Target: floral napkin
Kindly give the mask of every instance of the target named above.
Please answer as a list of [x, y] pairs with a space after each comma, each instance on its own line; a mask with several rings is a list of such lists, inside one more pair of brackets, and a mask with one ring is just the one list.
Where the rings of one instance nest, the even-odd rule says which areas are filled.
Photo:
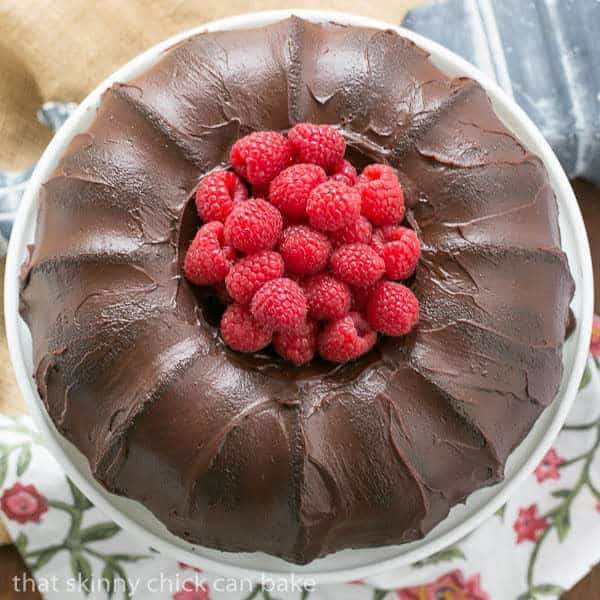
[[600, 317], [596, 317], [590, 356], [578, 397], [567, 422], [552, 448], [530, 478], [500, 511], [462, 541], [416, 564], [364, 581], [307, 588], [265, 580], [260, 584], [205, 573], [164, 556], [141, 544], [109, 520], [67, 479], [60, 466], [48, 452], [28, 417], [0, 417], [0, 514], [14, 542], [36, 579], [23, 574], [12, 581], [15, 590], [39, 590], [46, 600], [64, 600], [66, 594], [70, 598], [156, 600], [330, 600], [525, 600], [557, 598], [585, 575], [600, 558], [600, 418]]

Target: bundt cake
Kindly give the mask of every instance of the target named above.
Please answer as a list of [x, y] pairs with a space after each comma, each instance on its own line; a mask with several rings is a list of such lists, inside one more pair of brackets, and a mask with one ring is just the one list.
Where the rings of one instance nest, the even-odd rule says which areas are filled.
[[[341, 549], [399, 544], [422, 537], [473, 491], [501, 480], [506, 459], [557, 393], [562, 371], [561, 356], [574, 286], [560, 243], [556, 201], [544, 167], [499, 121], [482, 86], [468, 78], [449, 78], [429, 61], [427, 53], [394, 32], [290, 18], [256, 30], [201, 33], [169, 49], [156, 65], [132, 81], [114, 84], [105, 94], [89, 131], [76, 136], [40, 194], [36, 238], [22, 275], [21, 312], [32, 333], [35, 377], [41, 398], [57, 429], [85, 455], [96, 478], [110, 491], [142, 502], [175, 534], [197, 544], [226, 551], [263, 551], [299, 564]], [[420, 323], [401, 339], [381, 336], [371, 352], [341, 366], [318, 360], [297, 368], [268, 351], [242, 355], [225, 346], [217, 331], [218, 303], [182, 277], [182, 259], [199, 224], [193, 200], [200, 179], [213, 169], [226, 167], [231, 146], [242, 136], [258, 130], [287, 131], [299, 122], [332, 124], [345, 136], [350, 161], [359, 168], [378, 161], [396, 168], [404, 192], [409, 223], [419, 236], [422, 256], [410, 285], [420, 304]]]

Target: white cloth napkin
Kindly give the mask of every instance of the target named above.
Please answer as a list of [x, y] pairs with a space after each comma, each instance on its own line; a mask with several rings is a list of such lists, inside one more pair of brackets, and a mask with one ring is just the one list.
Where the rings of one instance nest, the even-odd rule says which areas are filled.
[[557, 597], [576, 583], [600, 558], [600, 413], [600, 379], [594, 354], [600, 357], [600, 318], [596, 318], [591, 354], [579, 395], [564, 429], [542, 463], [502, 510], [461, 542], [411, 567], [390, 572], [368, 581], [318, 587], [314, 589], [286, 589], [267, 580], [263, 586], [201, 572], [163, 556], [141, 544], [109, 520], [68, 481], [62, 469], [45, 448], [29, 418], [0, 418], [0, 515], [17, 547], [34, 574], [36, 580], [20, 576], [12, 582], [15, 589], [38, 589], [46, 600], [118, 598], [180, 600], [323, 600], [328, 599], [351, 600], [528, 600]]

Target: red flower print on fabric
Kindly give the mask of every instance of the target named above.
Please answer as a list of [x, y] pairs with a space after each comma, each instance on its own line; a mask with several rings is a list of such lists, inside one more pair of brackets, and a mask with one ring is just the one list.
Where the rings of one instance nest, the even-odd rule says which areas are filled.
[[8, 519], [24, 524], [29, 522], [34, 523], [40, 522], [41, 516], [48, 511], [48, 504], [46, 498], [38, 492], [35, 486], [16, 483], [14, 486], [6, 490], [0, 500], [0, 509], [4, 512]]
[[596, 357], [600, 357], [600, 316], [595, 314], [593, 318], [592, 331], [592, 335], [590, 349], [591, 354]]
[[178, 567], [181, 569], [187, 569], [192, 570], [198, 573], [204, 572], [200, 569], [192, 566], [184, 562], [178, 561]]
[[413, 587], [403, 588], [396, 590], [396, 595], [398, 600], [438, 600], [443, 598], [445, 600], [491, 600], [490, 595], [481, 588], [479, 574], [466, 578], [460, 570], [453, 570], [430, 583]]
[[535, 470], [535, 474], [538, 482], [541, 483], [548, 479], [552, 479], [556, 480], [560, 479], [560, 474], [558, 467], [565, 462], [564, 458], [558, 455], [554, 449], [550, 449]]
[[173, 600], [210, 600], [209, 589], [206, 583], [196, 584], [194, 581], [188, 580], [183, 585], [180, 591], [179, 591], [173, 596]]
[[523, 508], [519, 509], [518, 519], [513, 523], [513, 528], [517, 535], [517, 545], [527, 540], [533, 542], [537, 542], [542, 533], [549, 525], [547, 519], [538, 515], [538, 509], [537, 504], [533, 504], [527, 508]]

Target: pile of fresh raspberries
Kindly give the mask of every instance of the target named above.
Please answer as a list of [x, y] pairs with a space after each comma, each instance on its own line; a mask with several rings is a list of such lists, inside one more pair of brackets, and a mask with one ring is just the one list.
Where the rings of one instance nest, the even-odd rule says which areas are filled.
[[221, 339], [232, 349], [245, 353], [257, 352], [272, 343], [277, 354], [296, 365], [308, 364], [318, 352], [327, 362], [344, 363], [369, 352], [377, 342], [377, 332], [390, 336], [403, 336], [418, 322], [419, 304], [411, 289], [399, 282], [413, 275], [420, 255], [420, 243], [413, 229], [400, 225], [405, 216], [404, 194], [395, 171], [385, 164], [369, 164], [359, 176], [351, 163], [344, 159], [346, 145], [344, 137], [332, 126], [303, 123], [295, 125], [286, 135], [271, 131], [257, 131], [238, 140], [231, 149], [229, 160], [233, 170], [213, 171], [201, 180], [194, 199], [202, 223], [183, 260], [185, 277], [194, 285], [213, 286], [217, 295], [227, 306], [220, 322]]

